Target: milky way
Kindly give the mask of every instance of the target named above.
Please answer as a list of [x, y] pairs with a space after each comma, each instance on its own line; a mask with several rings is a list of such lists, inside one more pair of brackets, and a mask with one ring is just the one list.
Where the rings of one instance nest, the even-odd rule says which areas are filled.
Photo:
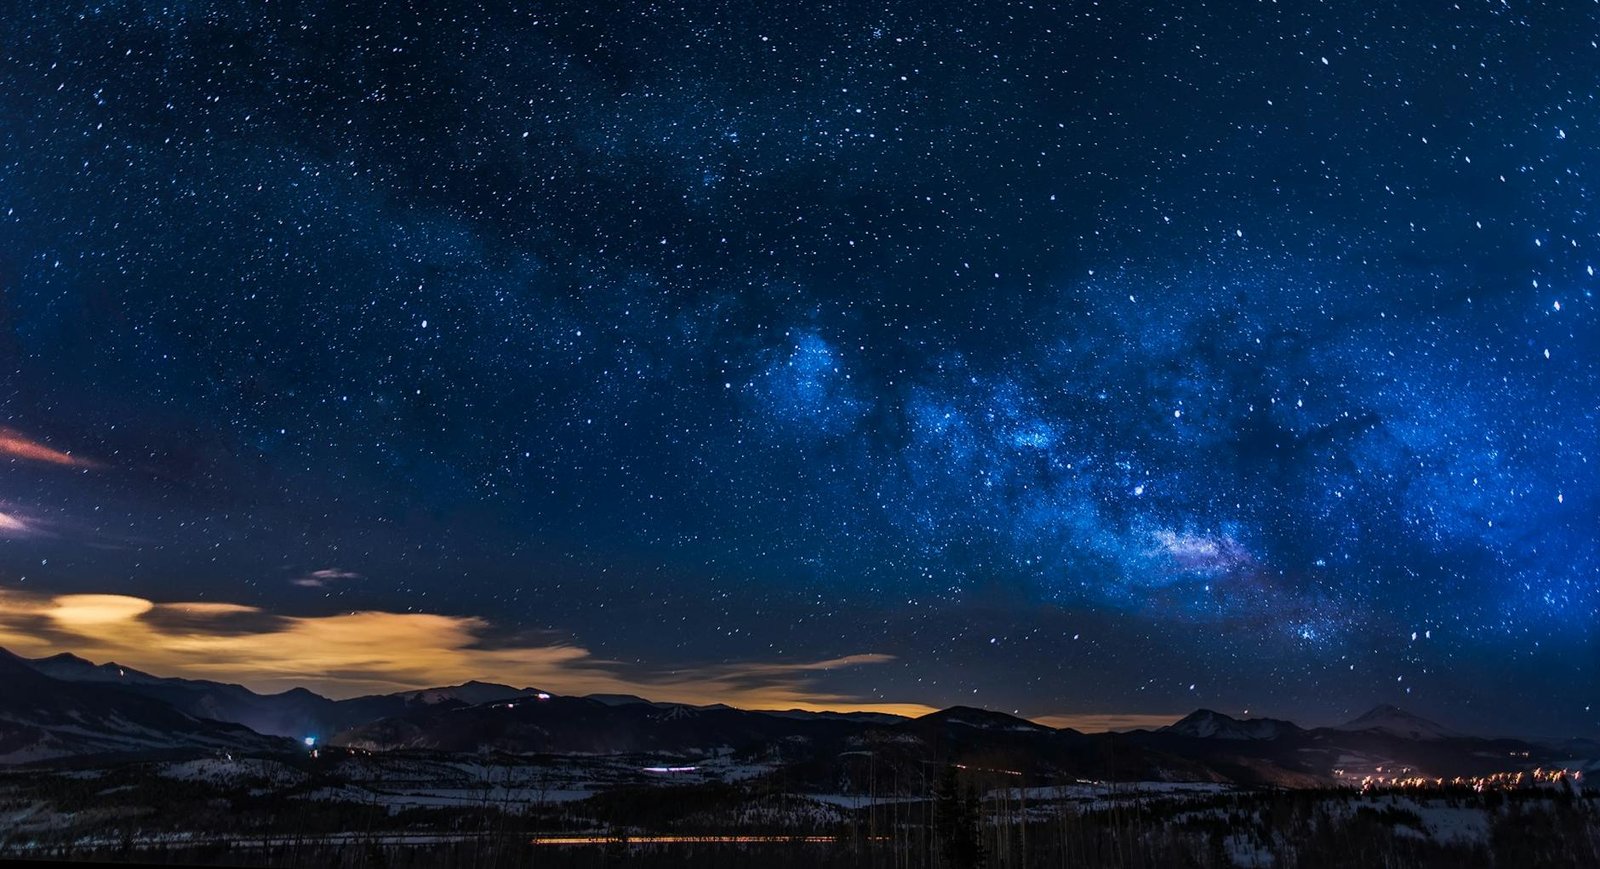
[[1326, 721], [1386, 700], [1477, 729], [1551, 733], [1600, 727], [1600, 368], [1599, 267], [1600, 12], [1594, 4], [1469, 3], [1450, 8], [1304, 3], [867, 5], [396, 3], [127, 1], [26, 4], [0, 14], [0, 579], [17, 594], [118, 593], [155, 601], [215, 600], [308, 618], [356, 611], [442, 613], [485, 620], [485, 643], [573, 642], [641, 677], [732, 662], [870, 661], [816, 674], [816, 690], [865, 702], [972, 703], [1037, 715], [1181, 713], [1200, 705]]

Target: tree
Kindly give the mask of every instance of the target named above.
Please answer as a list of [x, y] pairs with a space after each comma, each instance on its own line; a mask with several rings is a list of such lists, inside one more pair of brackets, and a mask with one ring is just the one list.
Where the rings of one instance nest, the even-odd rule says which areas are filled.
[[935, 825], [937, 838], [946, 864], [951, 869], [981, 869], [987, 861], [979, 834], [980, 809], [977, 791], [972, 785], [963, 790], [958, 782], [956, 767], [946, 766], [939, 783], [935, 805]]

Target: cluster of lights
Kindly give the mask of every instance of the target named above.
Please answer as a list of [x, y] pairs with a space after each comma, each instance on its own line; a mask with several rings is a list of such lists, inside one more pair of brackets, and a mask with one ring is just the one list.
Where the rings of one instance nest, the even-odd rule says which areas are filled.
[[1001, 768], [969, 766], [965, 764], [956, 763], [951, 766], [964, 771], [969, 771], [986, 772], [1014, 776], [1022, 776], [1023, 772], [1015, 770]]
[[1525, 788], [1578, 788], [1582, 785], [1583, 773], [1577, 770], [1539, 768], [1531, 771], [1503, 772], [1482, 776], [1443, 778], [1416, 776], [1365, 776], [1360, 783], [1363, 792], [1379, 789], [1424, 789], [1449, 787], [1454, 788], [1469, 787], [1479, 793], [1494, 790], [1515, 790]]
[[[510, 701], [508, 702], [491, 704], [491, 708], [501, 708], [511, 710], [517, 709], [518, 705], [517, 701]], [[537, 701], [548, 701], [553, 698], [551, 694], [544, 692], [539, 692], [533, 695]]]

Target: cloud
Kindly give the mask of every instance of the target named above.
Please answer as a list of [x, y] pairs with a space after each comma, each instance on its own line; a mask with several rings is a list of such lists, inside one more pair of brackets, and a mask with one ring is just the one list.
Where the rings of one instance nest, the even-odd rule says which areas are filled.
[[100, 463], [54, 449], [12, 429], [0, 427], [0, 456], [9, 456], [16, 459], [48, 463], [62, 466], [87, 469], [100, 467]]
[[337, 582], [362, 578], [362, 574], [336, 568], [327, 568], [314, 571], [290, 580], [291, 584], [302, 587], [311, 588], [322, 588]]
[[473, 616], [365, 611], [318, 616], [286, 615], [228, 602], [158, 602], [139, 597], [109, 594], [45, 594], [0, 590], [0, 645], [30, 657], [64, 651], [166, 675], [239, 682], [264, 693], [302, 686], [335, 697], [412, 689], [482, 678], [566, 694], [629, 693], [666, 701], [702, 704], [721, 702], [745, 708], [878, 711], [919, 716], [933, 710], [921, 704], [876, 702], [820, 688], [816, 682], [828, 671], [889, 663], [892, 655], [866, 653], [813, 661], [744, 662], [625, 674], [618, 663], [597, 659], [584, 647], [568, 643], [488, 645], [489, 621]]
[[14, 513], [0, 512], [0, 537], [11, 538], [30, 537], [38, 533], [37, 527], [29, 520]]
[[154, 604], [146, 599], [131, 596], [104, 594], [76, 594], [59, 596], [54, 599], [55, 607], [44, 612], [66, 630], [93, 629], [103, 625], [115, 625], [135, 619], [154, 608]]
[[[34, 657], [67, 650], [96, 661], [111, 661], [158, 674], [241, 683], [263, 693], [305, 687], [334, 698], [392, 692], [482, 679], [568, 694], [617, 693], [692, 704], [724, 703], [742, 708], [823, 711], [872, 711], [919, 717], [935, 707], [913, 702], [885, 702], [825, 688], [829, 672], [894, 663], [894, 655], [868, 652], [814, 660], [751, 661], [643, 671], [598, 658], [582, 646], [568, 643], [488, 643], [493, 624], [477, 616], [361, 611], [318, 616], [287, 615], [244, 604], [214, 601], [162, 602], [120, 594], [45, 594], [0, 589], [0, 646]], [[1081, 713], [1035, 716], [1038, 723], [1090, 732], [1160, 727], [1178, 720], [1179, 714]]]
[[843, 668], [866, 664], [888, 663], [896, 660], [895, 656], [881, 653], [865, 653], [839, 657], [815, 662], [795, 664], [791, 663], [751, 664], [742, 665], [748, 673], [766, 673], [773, 674], [787, 672], [822, 671], [838, 668]]

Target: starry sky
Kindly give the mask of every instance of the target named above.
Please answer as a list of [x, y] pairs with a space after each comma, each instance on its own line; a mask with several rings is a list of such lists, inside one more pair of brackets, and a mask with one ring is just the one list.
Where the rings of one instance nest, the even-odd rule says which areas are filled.
[[1079, 725], [1169, 719], [1199, 706], [1326, 724], [1386, 701], [1482, 733], [1593, 733], [1600, 725], [1600, 213], [1600, 6], [1591, 2], [801, 3], [546, 3], [505, 0], [61, 0], [0, 11], [0, 616], [0, 643], [25, 652], [65, 649], [276, 688], [298, 683], [337, 694], [474, 677], [712, 702], [910, 710], [966, 703]]

